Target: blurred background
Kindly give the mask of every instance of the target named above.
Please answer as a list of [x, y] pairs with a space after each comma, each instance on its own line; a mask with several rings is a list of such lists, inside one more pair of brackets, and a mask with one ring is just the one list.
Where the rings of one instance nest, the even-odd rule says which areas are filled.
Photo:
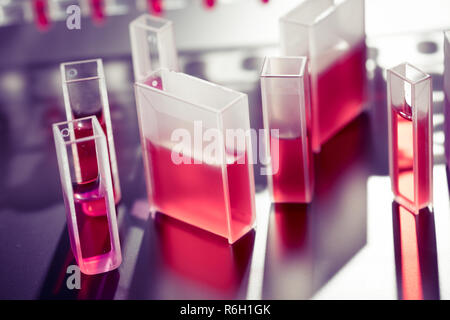
[[[326, 144], [315, 158], [316, 181], [315, 200], [309, 205], [276, 206], [270, 203], [264, 177], [255, 175], [258, 228], [232, 246], [222, 239], [160, 214], [149, 216], [147, 204], [134, 96], [128, 24], [139, 15], [147, 12], [173, 20], [181, 67], [184, 72], [246, 93], [249, 97], [252, 128], [262, 128], [259, 74], [264, 55], [278, 55], [278, 17], [303, 1], [264, 0], [0, 0], [0, 244], [0, 299], [235, 299], [347, 299], [440, 299], [450, 299], [450, 211], [447, 176], [444, 160], [443, 105], [443, 29], [450, 29], [450, 0], [366, 0], [366, 42], [369, 54], [366, 64], [369, 92], [366, 111]], [[117, 208], [123, 260], [119, 270], [96, 276], [82, 276], [81, 290], [68, 290], [65, 284], [67, 266], [75, 263], [71, 253], [51, 127], [52, 123], [65, 120], [59, 71], [60, 62], [102, 57], [104, 62], [123, 199]], [[406, 60], [432, 75], [434, 108], [434, 210], [415, 216], [401, 210], [392, 200], [387, 160], [387, 131], [385, 69]], [[81, 30], [66, 28], [66, 8], [74, 3], [82, 9]]]

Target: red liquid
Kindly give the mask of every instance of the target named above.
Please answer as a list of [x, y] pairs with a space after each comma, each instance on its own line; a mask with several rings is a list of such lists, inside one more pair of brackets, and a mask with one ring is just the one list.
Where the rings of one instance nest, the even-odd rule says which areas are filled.
[[95, 23], [101, 23], [103, 22], [105, 18], [104, 9], [104, 0], [91, 0], [91, 7], [92, 17]]
[[107, 253], [111, 251], [109, 228], [106, 210], [102, 215], [92, 216], [85, 214], [86, 210], [93, 210], [88, 208], [92, 206], [97, 208], [106, 206], [105, 199], [103, 198], [100, 200], [95, 200], [91, 201], [87, 200], [81, 201], [75, 200], [75, 208], [80, 239], [80, 244], [83, 258], [88, 258], [93, 257]]
[[214, 7], [215, 3], [215, 0], [204, 0], [204, 4], [206, 8], [210, 9]]
[[111, 249], [110, 237], [108, 220], [106, 212], [106, 198], [100, 194], [98, 185], [93, 184], [91, 192], [86, 190], [86, 185], [80, 185], [74, 184], [73, 188], [75, 195], [75, 210], [78, 230], [79, 232], [80, 244], [83, 258], [88, 258], [97, 256], [103, 254], [108, 253]]
[[397, 187], [397, 192], [402, 196], [408, 199], [409, 201], [414, 202], [414, 178], [413, 155], [414, 150], [413, 145], [413, 122], [410, 120], [404, 117], [399, 113], [395, 113], [394, 115], [397, 125], [397, 146], [396, 150], [397, 164], [397, 169], [395, 172]]
[[[430, 171], [431, 165], [430, 158], [431, 147], [428, 142], [430, 133], [428, 129], [428, 119], [423, 119], [418, 122], [416, 135], [418, 152], [416, 152], [417, 173], [414, 172], [414, 141], [413, 122], [406, 114], [394, 110], [392, 113], [392, 127], [393, 139], [392, 143], [393, 151], [393, 191], [398, 201], [412, 210], [416, 210], [424, 207], [431, 203], [431, 193], [430, 186], [431, 182]], [[401, 109], [402, 110], [412, 109], [410, 107]]]
[[[248, 231], [253, 223], [249, 173], [248, 165], [245, 153], [233, 158], [226, 166], [228, 182], [228, 188], [224, 189], [221, 165], [194, 164], [194, 159], [188, 158], [191, 162], [177, 165], [171, 159], [172, 150], [146, 140], [146, 146], [149, 162], [149, 169], [152, 175], [152, 206], [163, 213], [229, 239], [232, 243]], [[230, 221], [230, 231], [228, 227], [226, 203], [229, 203]]]
[[[79, 161], [81, 180], [77, 181], [79, 185], [85, 185], [89, 189], [93, 183], [96, 183], [98, 176], [98, 167], [95, 143], [94, 139], [89, 141], [81, 142], [77, 144], [77, 152]], [[88, 137], [93, 135], [93, 129], [89, 122], [80, 122], [79, 125], [75, 129], [75, 135], [76, 139], [80, 139], [84, 137]], [[105, 124], [102, 110], [98, 112], [90, 115], [96, 116], [107, 138], [106, 122]], [[113, 190], [115, 198], [115, 203], [117, 203], [120, 199], [116, 197], [114, 185], [114, 179], [111, 170], [111, 175], [113, 186]], [[79, 113], [72, 116], [76, 119], [82, 118], [88, 116], [88, 114], [83, 114]], [[109, 153], [109, 145], [108, 147], [108, 155]], [[110, 167], [112, 171], [111, 162]]]
[[313, 150], [317, 151], [320, 150], [320, 146], [362, 112], [363, 103], [365, 98], [365, 71], [366, 49], [365, 43], [361, 43], [336, 61], [326, 69], [318, 74], [317, 83], [312, 85], [312, 101], [315, 110], [314, 115], [316, 118], [315, 128], [313, 130]]
[[201, 230], [167, 216], [158, 214], [156, 221], [158, 234], [160, 241], [162, 254], [167, 268], [171, 269], [183, 277], [195, 282], [212, 287], [226, 293], [232, 293], [239, 289], [250, 259], [253, 247], [254, 238], [254, 234], [250, 233], [230, 247], [226, 240]]
[[161, 14], [163, 9], [162, 4], [162, 0], [147, 0], [148, 5], [150, 12], [156, 15], [160, 15]]
[[415, 215], [401, 206], [398, 206], [399, 222], [401, 268], [402, 299], [407, 300], [423, 300], [423, 295], [421, 269], [419, 254], [419, 250], [417, 233]]
[[33, 0], [33, 6], [35, 17], [35, 22], [38, 28], [43, 31], [48, 29], [50, 25], [50, 22], [48, 18], [47, 13], [48, 7], [47, 0]]
[[[307, 142], [307, 154], [305, 155], [303, 150], [301, 137], [289, 138], [280, 138], [276, 136], [271, 136], [270, 144], [271, 146], [271, 157], [273, 162], [272, 167], [274, 171], [278, 166], [278, 172], [272, 175], [273, 197], [275, 202], [282, 202], [303, 203], [310, 202], [312, 198], [312, 188], [313, 174], [312, 154], [309, 142]], [[279, 155], [274, 153], [277, 151], [276, 144], [278, 144]]]

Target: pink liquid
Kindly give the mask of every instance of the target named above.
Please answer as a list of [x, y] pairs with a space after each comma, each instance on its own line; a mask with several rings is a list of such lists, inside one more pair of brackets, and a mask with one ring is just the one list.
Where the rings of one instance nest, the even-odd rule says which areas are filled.
[[204, 4], [207, 9], [211, 9], [213, 8], [215, 4], [215, 0], [204, 0]]
[[103, 22], [105, 18], [104, 7], [104, 0], [91, 0], [91, 5], [92, 19], [97, 23], [101, 23]]
[[83, 201], [75, 200], [75, 209], [77, 217], [77, 223], [79, 232], [81, 249], [83, 258], [89, 258], [105, 254], [111, 251], [111, 243], [107, 216], [106, 211], [101, 215], [93, 216], [86, 214], [86, 211], [96, 210], [98, 211], [100, 207], [105, 207], [105, 199], [103, 198], [100, 200], [97, 199], [92, 201], [86, 200]]
[[408, 300], [423, 300], [423, 295], [422, 282], [417, 233], [415, 215], [407, 210], [403, 206], [398, 206], [399, 210], [400, 237], [401, 259], [401, 268], [402, 290], [403, 295], [401, 299]]
[[[79, 162], [81, 179], [77, 184], [85, 185], [85, 188], [91, 188], [92, 184], [95, 184], [98, 178], [98, 166], [96, 152], [95, 141], [91, 140], [83, 142], [77, 144], [77, 150]], [[76, 139], [80, 139], [84, 137], [88, 137], [93, 135], [93, 128], [86, 122], [81, 122], [79, 126], [75, 128], [75, 135]], [[100, 111], [91, 115], [96, 116], [106, 136], [107, 136], [106, 124], [103, 117], [103, 113], [100, 109]], [[113, 186], [113, 190], [115, 197], [115, 203], [118, 203], [120, 199], [116, 197], [113, 176], [111, 170], [111, 175]], [[86, 117], [91, 114], [84, 114], [80, 113], [73, 115], [75, 119]], [[112, 166], [110, 162], [110, 167], [112, 171]], [[109, 153], [109, 145], [108, 147], [108, 155]]]
[[[301, 137], [289, 138], [280, 138], [276, 136], [271, 136], [270, 142], [271, 146], [271, 155], [273, 163], [273, 169], [278, 168], [278, 172], [272, 176], [273, 196], [275, 202], [282, 202], [303, 203], [310, 202], [312, 198], [312, 187], [313, 175], [312, 154], [309, 142], [307, 142], [307, 154], [304, 156]], [[273, 154], [277, 151], [276, 144], [278, 144], [279, 155]], [[308, 161], [305, 163], [304, 159]]]
[[35, 22], [37, 26], [40, 30], [44, 31], [48, 29], [50, 25], [50, 20], [49, 22], [47, 11], [48, 13], [48, 5], [47, 0], [33, 0], [33, 6], [35, 17]]
[[160, 15], [162, 12], [163, 11], [162, 0], [147, 0], [148, 5], [150, 13], [157, 15]]
[[106, 209], [106, 202], [105, 197], [100, 194], [98, 186], [93, 185], [90, 191], [87, 190], [86, 185], [73, 184], [73, 188], [75, 195], [75, 211], [82, 255], [83, 260], [84, 259], [95, 257], [107, 253], [111, 251], [111, 244], [107, 214]]
[[[416, 176], [414, 170], [414, 134], [413, 121], [409, 116], [402, 112], [392, 110], [392, 125], [393, 139], [392, 143], [393, 151], [393, 191], [398, 201], [411, 209], [419, 209], [424, 207], [431, 203], [431, 194], [430, 190], [431, 178], [429, 172], [432, 165], [430, 162], [430, 146], [428, 142], [430, 133], [428, 129], [428, 119], [420, 120], [417, 125], [417, 148], [418, 152], [416, 152], [417, 170]], [[405, 107], [401, 110], [411, 109]]]
[[[242, 153], [226, 165], [228, 184], [228, 188], [224, 190], [221, 166], [205, 164], [194, 164], [194, 159], [191, 159], [190, 163], [174, 164], [171, 158], [171, 149], [153, 143], [149, 140], [145, 140], [149, 161], [149, 169], [152, 175], [152, 205], [158, 210], [168, 215], [198, 227], [227, 238], [233, 242], [247, 232], [253, 224], [253, 220], [248, 163], [246, 161], [246, 153]], [[227, 211], [227, 203], [229, 203], [230, 221], [230, 230], [228, 230]]]
[[365, 43], [361, 43], [346, 54], [334, 62], [330, 67], [318, 74], [317, 83], [312, 85], [313, 90], [312, 101], [315, 110], [314, 115], [317, 119], [315, 120], [317, 124], [313, 131], [313, 150], [318, 151], [321, 145], [357, 116], [362, 110], [363, 103], [365, 98], [365, 71], [366, 49]]
[[167, 267], [183, 277], [191, 281], [206, 285], [227, 293], [235, 292], [239, 287], [250, 259], [252, 251], [254, 239], [254, 234], [250, 233], [243, 237], [241, 241], [230, 247], [226, 240], [206, 232], [197, 229], [187, 224], [164, 215], [158, 215], [156, 220], [158, 235], [160, 240], [162, 255]]

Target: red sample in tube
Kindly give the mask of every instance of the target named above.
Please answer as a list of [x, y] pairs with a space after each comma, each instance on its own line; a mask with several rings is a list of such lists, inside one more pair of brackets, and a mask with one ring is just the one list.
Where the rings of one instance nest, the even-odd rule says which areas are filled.
[[312, 200], [313, 188], [313, 159], [310, 140], [310, 126], [311, 120], [309, 98], [307, 70], [307, 59], [303, 57], [267, 57], [264, 62], [261, 75], [261, 86], [263, 107], [264, 125], [267, 139], [266, 143], [271, 160], [271, 171], [269, 177], [269, 186], [271, 190], [273, 201], [277, 203], [307, 203]]
[[[74, 119], [80, 119], [90, 116], [95, 116], [99, 123], [107, 139], [108, 148], [111, 173], [113, 180], [113, 190], [116, 203], [120, 202], [121, 194], [115, 152], [112, 128], [102, 62], [99, 58], [95, 60], [90, 60], [70, 62], [61, 64], [61, 73], [63, 81], [63, 89], [66, 115], [69, 120]], [[94, 141], [85, 141], [77, 145], [80, 170], [80, 182], [87, 188], [91, 182], [95, 183], [98, 175], [97, 169], [98, 169], [95, 145]], [[82, 121], [78, 121], [74, 130], [76, 140], [93, 135], [93, 129], [90, 122]]]
[[252, 163], [248, 101], [246, 95], [188, 75], [166, 69], [160, 69], [150, 74], [147, 78], [136, 82], [136, 97], [144, 160], [149, 204], [152, 212], [158, 211], [167, 215], [226, 238], [231, 245], [253, 228], [255, 219], [254, 190]]
[[410, 64], [404, 63], [388, 70], [388, 108], [389, 130], [389, 159], [392, 188], [396, 201], [410, 210], [416, 213], [421, 209], [432, 205], [432, 175], [433, 163], [432, 140], [432, 100], [431, 77]]
[[157, 15], [163, 14], [162, 13], [163, 9], [162, 0], [147, 0], [148, 6], [150, 13]]
[[366, 94], [365, 93], [366, 71], [365, 67], [366, 57], [364, 7], [364, 0], [345, 0], [341, 1], [323, 0], [306, 0], [283, 16], [280, 21], [281, 50], [284, 55], [291, 56], [307, 56], [309, 60], [309, 67], [311, 87], [312, 124], [311, 129], [311, 144], [314, 152], [319, 152], [322, 145], [335, 135], [363, 111]]
[[204, 0], [204, 4], [206, 8], [210, 9], [214, 7], [216, 1], [214, 0]]
[[48, 29], [50, 25], [50, 22], [48, 16], [48, 5], [47, 0], [33, 0], [33, 7], [35, 18], [35, 22], [37, 26], [40, 30], [44, 31]]
[[[299, 203], [309, 202], [307, 195], [311, 191], [307, 189], [308, 182], [305, 183], [306, 179], [313, 176], [312, 154], [309, 142], [304, 155], [301, 137], [285, 138], [281, 138], [277, 136], [271, 135], [270, 141], [272, 154], [275, 150], [279, 150], [279, 155], [271, 154], [272, 161], [278, 161], [272, 165], [278, 168], [278, 172], [272, 176], [273, 194], [274, 199], [284, 202], [301, 202]], [[304, 167], [308, 168], [306, 173]], [[278, 149], [276, 146], [278, 143]]]
[[[361, 105], [364, 100], [365, 72], [366, 46], [364, 42], [362, 42], [340, 57], [329, 66], [318, 74], [317, 85], [312, 87], [316, 90], [312, 96], [312, 103], [317, 106], [316, 113], [318, 128], [318, 134], [321, 142], [326, 141], [333, 136], [361, 112]], [[329, 109], [338, 110], [340, 112], [334, 112]]]
[[[112, 183], [109, 164], [106, 137], [96, 117], [92, 116], [85, 118], [54, 124], [53, 129], [66, 212], [68, 230], [73, 254], [81, 271], [86, 274], [96, 274], [110, 271], [118, 267], [122, 259], [117, 224]], [[95, 180], [88, 181], [81, 175], [80, 164], [80, 150], [91, 148], [95, 149], [97, 169], [90, 170], [96, 174]], [[81, 138], [77, 138], [75, 132], [78, 127], [91, 127], [91, 134]]]
[[91, 7], [91, 13], [93, 21], [97, 23], [102, 23], [105, 19], [105, 5], [104, 0], [92, 0], [90, 1]]

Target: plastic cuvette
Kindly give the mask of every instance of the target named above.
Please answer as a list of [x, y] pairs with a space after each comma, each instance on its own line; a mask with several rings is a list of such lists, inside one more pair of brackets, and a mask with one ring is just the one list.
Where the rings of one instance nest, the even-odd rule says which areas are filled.
[[[53, 131], [67, 219], [67, 223], [72, 251], [81, 271], [86, 274], [96, 274], [106, 272], [117, 268], [121, 263], [122, 259], [117, 225], [112, 183], [106, 138], [102, 128], [96, 117], [92, 116], [71, 121], [58, 123], [53, 125]], [[97, 167], [90, 180], [86, 180], [82, 168], [86, 159], [82, 154], [89, 153], [94, 149], [95, 155], [90, 157], [89, 165]], [[77, 138], [77, 130], [87, 131], [88, 127], [90, 133]]]
[[248, 100], [246, 95], [179, 72], [162, 69], [156, 71], [143, 81], [136, 83], [135, 89], [146, 172], [146, 178], [149, 200], [152, 211], [158, 211], [228, 239], [229, 243], [233, 243], [253, 228], [255, 219], [254, 186], [251, 149]]
[[152, 16], [148, 14], [143, 14], [131, 22], [129, 26], [134, 74], [136, 81], [141, 81], [147, 78], [150, 73], [161, 68], [165, 68], [174, 71], [178, 71], [178, 61], [173, 24], [171, 21], [158, 17]]
[[432, 86], [431, 77], [408, 63], [404, 63], [387, 70], [388, 123], [389, 127], [389, 163], [392, 188], [396, 202], [417, 214], [420, 209], [432, 206], [432, 175], [433, 163], [432, 140]]
[[[113, 182], [113, 187], [116, 204], [121, 200], [121, 192], [112, 127], [103, 64], [101, 59], [93, 59], [87, 60], [62, 63], [60, 67], [64, 100], [67, 120], [69, 121], [82, 118], [89, 116], [96, 116], [106, 136], [109, 154], [110, 165]], [[90, 172], [96, 168], [91, 167], [80, 158], [82, 164], [80, 169], [82, 176], [88, 176], [95, 173]], [[92, 129], [88, 127], [86, 131], [81, 128], [75, 132], [78, 139], [91, 134]]]
[[273, 201], [277, 202], [306, 203], [312, 201], [314, 180], [313, 159], [310, 140], [310, 132], [311, 126], [309, 89], [308, 84], [307, 57], [265, 57], [261, 75], [261, 85], [264, 125], [266, 136], [266, 148], [271, 160], [271, 173], [268, 178]]
[[448, 167], [450, 168], [450, 30], [444, 32], [444, 92], [445, 96], [444, 109], [445, 134], [445, 146], [446, 162]]
[[314, 152], [320, 151], [321, 145], [333, 136], [342, 128], [361, 113], [364, 105], [366, 76], [365, 67], [366, 54], [364, 12], [364, 0], [306, 0], [285, 15], [280, 19], [281, 45], [282, 54], [288, 56], [308, 56], [310, 67], [312, 110], [312, 148]]

